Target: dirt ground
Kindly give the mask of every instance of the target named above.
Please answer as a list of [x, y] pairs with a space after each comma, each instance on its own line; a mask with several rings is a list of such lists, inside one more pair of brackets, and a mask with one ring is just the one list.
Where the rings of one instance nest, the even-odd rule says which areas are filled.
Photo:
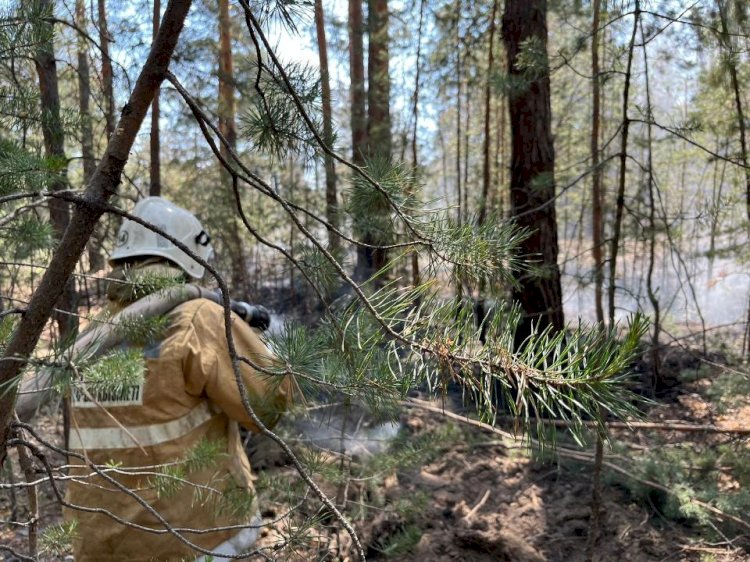
[[[346, 488], [347, 509], [370, 560], [499, 562], [575, 562], [584, 560], [590, 525], [591, 463], [566, 461], [549, 454], [544, 460], [534, 457], [523, 443], [509, 441], [420, 409], [405, 409], [401, 416], [401, 430], [409, 441], [440, 434], [439, 428], [449, 422], [457, 428], [452, 439], [435, 444], [438, 452], [421, 465], [387, 471], [365, 483], [352, 481]], [[692, 520], [674, 520], [663, 515], [656, 506], [637, 501], [627, 489], [613, 480], [605, 478], [602, 500], [602, 530], [594, 559], [600, 561], [665, 561], [728, 562], [750, 561], [746, 538], [708, 540]], [[705, 397], [708, 383], [704, 378], [681, 387], [650, 408], [648, 418], [655, 421], [677, 420], [734, 427], [750, 424], [750, 408], [745, 403], [721, 412]], [[314, 560], [356, 560], [348, 534], [329, 521], [315, 528], [314, 540], [285, 549], [267, 552], [272, 559], [301, 561]], [[274, 522], [289, 506], [262, 495], [264, 521], [268, 524], [258, 545], [272, 548], [294, 522], [287, 517]], [[27, 530], [9, 524], [11, 499], [5, 490], [0, 492], [0, 543], [25, 553]], [[267, 457], [256, 462], [256, 473], [295, 481], [295, 470], [282, 460], [269, 461]], [[647, 450], [657, 443], [649, 434], [619, 431], [617, 438], [629, 440], [634, 450]], [[43, 527], [60, 520], [59, 507], [49, 493], [42, 500]], [[668, 432], [659, 436], [658, 444], [694, 439], [709, 447], [712, 437], [703, 434], [690, 436]], [[61, 440], [62, 426], [55, 416], [41, 419], [41, 429], [46, 436]], [[419, 507], [406, 516], [395, 507], [407, 501]], [[323, 479], [322, 486], [333, 498], [338, 486]], [[400, 536], [409, 537], [406, 547], [390, 548]], [[8, 562], [17, 560], [6, 553], [0, 553], [0, 560]], [[366, 510], [355, 509], [364, 504], [370, 505]], [[25, 503], [19, 492], [18, 504]]]

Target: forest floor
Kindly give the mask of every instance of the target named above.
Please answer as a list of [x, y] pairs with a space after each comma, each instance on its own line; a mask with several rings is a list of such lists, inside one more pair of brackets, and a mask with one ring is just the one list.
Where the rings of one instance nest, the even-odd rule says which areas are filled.
[[[517, 440], [486, 431], [420, 406], [403, 408], [396, 439], [388, 425], [358, 421], [358, 427], [348, 432], [347, 455], [323, 454], [329, 470], [319, 469], [316, 478], [352, 521], [371, 560], [418, 561], [521, 561], [574, 562], [584, 560], [589, 533], [592, 480], [591, 446], [577, 447], [561, 430], [557, 436], [560, 449], [579, 451], [579, 458], [563, 457], [550, 450], [542, 453]], [[749, 512], [750, 458], [747, 435], [656, 430], [635, 431], [613, 430], [612, 446], [607, 448], [606, 461], [621, 471], [605, 467], [602, 501], [602, 529], [594, 560], [735, 562], [750, 561], [750, 528], [741, 524]], [[734, 429], [750, 427], [750, 399], [746, 377], [704, 361], [672, 359], [673, 387], [646, 409], [645, 420], [657, 422], [675, 421]], [[255, 441], [251, 452], [266, 524], [258, 545], [271, 548], [301, 524], [305, 516], [320, 515], [313, 500], [292, 517], [280, 517], [291, 505], [272, 483], [300, 482], [295, 470], [269, 446]], [[268, 551], [272, 558], [282, 560], [356, 560], [350, 538], [330, 517], [324, 518], [289, 549]], [[12, 500], [5, 490], [0, 495], [0, 543], [26, 553], [27, 528], [10, 525]], [[47, 489], [42, 501], [42, 528], [60, 520], [60, 507]], [[310, 421], [292, 417], [281, 429], [288, 437], [312, 435]], [[38, 425], [45, 437], [61, 441], [62, 425], [57, 416], [45, 416]], [[464, 415], [455, 394], [431, 406]], [[17, 517], [24, 520], [26, 498], [19, 491], [15, 500]], [[720, 511], [712, 513], [701, 507], [703, 500]], [[23, 481], [14, 456], [15, 482]], [[0, 560], [12, 561], [16, 558], [0, 551]], [[311, 445], [319, 448], [322, 438], [318, 434]], [[346, 465], [347, 478], [340, 478], [340, 469]], [[647, 483], [655, 482], [665, 489], [657, 489]]]

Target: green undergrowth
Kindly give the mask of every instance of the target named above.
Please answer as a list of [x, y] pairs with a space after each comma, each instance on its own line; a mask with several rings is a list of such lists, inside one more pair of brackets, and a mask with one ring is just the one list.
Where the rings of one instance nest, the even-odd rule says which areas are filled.
[[[750, 541], [740, 536], [748, 532], [743, 525], [710, 509], [715, 508], [727, 515], [750, 522], [750, 451], [747, 437], [720, 434], [686, 433], [681, 435], [655, 431], [647, 434], [648, 446], [633, 450], [627, 436], [613, 442], [613, 453], [617, 456], [615, 462], [627, 469], [634, 478], [610, 470], [606, 472], [605, 482], [623, 488], [637, 501], [654, 512], [654, 521], [671, 524], [678, 523], [690, 527], [692, 538], [713, 541], [730, 539], [737, 536], [746, 548], [750, 546]], [[726, 414], [750, 402], [750, 378], [736, 370], [718, 370], [702, 367], [681, 372], [680, 376], [685, 392], [699, 394], [716, 414]], [[645, 483], [652, 482], [667, 488], [668, 492]], [[629, 459], [624, 465], [619, 459]]]

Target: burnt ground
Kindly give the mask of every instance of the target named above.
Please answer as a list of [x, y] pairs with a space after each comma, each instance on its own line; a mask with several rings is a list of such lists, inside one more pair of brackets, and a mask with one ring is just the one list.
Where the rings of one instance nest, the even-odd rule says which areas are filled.
[[[380, 433], [365, 433], [380, 444], [373, 450], [363, 450], [345, 456], [349, 479], [336, 478], [342, 457], [334, 452], [322, 454], [329, 470], [320, 469], [316, 477], [330, 497], [335, 497], [353, 522], [370, 560], [421, 561], [524, 561], [571, 562], [584, 561], [590, 526], [592, 463], [536, 453], [520, 442], [506, 439], [420, 409], [406, 409], [401, 413], [400, 444], [420, 443], [424, 450], [392, 463], [377, 463], [392, 454], [383, 452], [389, 446]], [[602, 500], [602, 530], [594, 560], [730, 562], [750, 561], [747, 531], [714, 516], [707, 520], [671, 513], [664, 493], [633, 485], [634, 479], [605, 470]], [[263, 482], [299, 482], [296, 472], [272, 447], [255, 445], [254, 458], [266, 527], [259, 542], [273, 560], [356, 560], [348, 535], [311, 500], [292, 516], [285, 516], [291, 504]], [[677, 367], [694, 374], [677, 380], [647, 411], [649, 421], [673, 420], [732, 428], [750, 427], [750, 400], [736, 396], [727, 404], [718, 397], [719, 369], [702, 364]], [[655, 452], [677, 447], [698, 454], [721, 456], [732, 450], [742, 459], [749, 457], [746, 438], [701, 433], [653, 432], [617, 430], [614, 439], [615, 446], [606, 459], [642, 479], [652, 473], [640, 471], [636, 458], [647, 459]], [[0, 491], [0, 543], [26, 553], [27, 529], [9, 524], [12, 502], [6, 491]], [[705, 479], [715, 479], [726, 494], [743, 492], [747, 483], [739, 461], [706, 473]], [[47, 488], [41, 497], [42, 527], [60, 520], [59, 507]], [[291, 546], [277, 550], [275, 546], [312, 515], [321, 516], [316, 525]], [[49, 438], [61, 441], [62, 425], [56, 415], [39, 418], [39, 428]], [[304, 437], [311, 427], [291, 420], [286, 427], [287, 435]], [[17, 518], [24, 519], [26, 499], [20, 491], [15, 499]], [[22, 480], [14, 457], [15, 481]], [[571, 443], [560, 433], [559, 444], [567, 446]], [[669, 465], [657, 473], [669, 478]], [[0, 553], [0, 560], [15, 560], [11, 555]], [[359, 465], [375, 467], [356, 472]], [[320, 449], [320, 439], [311, 446]]]

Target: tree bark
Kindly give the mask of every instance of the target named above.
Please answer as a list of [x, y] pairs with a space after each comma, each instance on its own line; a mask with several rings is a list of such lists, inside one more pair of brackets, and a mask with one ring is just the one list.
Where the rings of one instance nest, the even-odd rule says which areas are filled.
[[[220, 36], [219, 55], [218, 92], [218, 126], [233, 151], [236, 147], [237, 136], [235, 119], [236, 115], [236, 108], [232, 50], [231, 19], [229, 13], [229, 0], [219, 0], [219, 32]], [[242, 293], [241, 298], [247, 299], [249, 288], [247, 281], [246, 263], [239, 226], [234, 211], [234, 205], [229, 205], [229, 214], [226, 225], [226, 230], [223, 235], [231, 262], [231, 286], [233, 290]], [[231, 176], [222, 168], [221, 173], [222, 183], [225, 187], [229, 202], [234, 200]], [[231, 162], [230, 151], [222, 142], [220, 148], [220, 155], [227, 161]]]
[[[150, 155], [150, 177], [149, 196], [161, 196], [160, 150], [160, 130], [159, 126], [160, 112], [160, 90], [157, 89], [152, 103], [151, 114]], [[153, 24], [152, 39], [155, 39], [158, 32], [161, 13], [160, 0], [154, 0], [153, 5]]]
[[[741, 151], [740, 156], [742, 162], [745, 181], [746, 214], [750, 232], [750, 170], [748, 166], [748, 150], [747, 131], [739, 82], [736, 55], [731, 36], [729, 32], [728, 9], [723, 0], [717, 0], [721, 25], [721, 43], [727, 58], [727, 64], [733, 92], [739, 130]], [[749, 300], [745, 333], [743, 337], [743, 353], [750, 355], [750, 300]], [[738, 3], [737, 9], [741, 11]]]
[[461, 38], [460, 27], [461, 1], [459, 0], [456, 12], [456, 159], [455, 163], [456, 171], [456, 193], [457, 201], [456, 216], [457, 224], [462, 224], [462, 184], [461, 147], [462, 141], [461, 112], [462, 104], [462, 69], [461, 46], [462, 42]]
[[[546, 55], [547, 35], [546, 19], [547, 0], [507, 0], [502, 23], [502, 32], [507, 54], [508, 73], [528, 83], [525, 91], [512, 95], [508, 101], [511, 129], [511, 212], [517, 224], [530, 230], [531, 234], [521, 245], [521, 253], [532, 267], [532, 271], [519, 275], [519, 287], [514, 289], [513, 296], [521, 305], [524, 315], [516, 333], [516, 346], [520, 345], [532, 331], [532, 325], [539, 331], [549, 326], [556, 332], [564, 328], [560, 272], [557, 261], [558, 243], [555, 205], [554, 162], [555, 158], [551, 127], [550, 81]], [[523, 42], [533, 39], [541, 45], [544, 69], [536, 76], [524, 78], [524, 72], [516, 64]]]
[[107, 139], [111, 137], [115, 129], [115, 107], [113, 87], [113, 75], [111, 59], [109, 52], [109, 44], [111, 40], [109, 34], [107, 26], [106, 4], [106, 0], [98, 0], [98, 15], [99, 39], [102, 56], [102, 81], [104, 93], [104, 101]]
[[33, 351], [56, 303], [64, 291], [68, 280], [82, 254], [98, 220], [104, 212], [103, 206], [117, 191], [123, 170], [155, 92], [164, 78], [191, 2], [183, 0], [170, 0], [160, 30], [127, 104], [123, 109], [120, 120], [101, 160], [82, 197], [82, 203], [75, 206], [69, 225], [28, 305], [27, 309], [6, 348], [0, 363], [0, 386], [8, 390], [0, 396], [0, 466], [4, 461], [7, 451], [6, 445], [17, 389], [13, 384]]
[[368, 28], [369, 32], [368, 55], [367, 131], [368, 137], [368, 154], [371, 159], [390, 159], [392, 150], [390, 110], [389, 42], [388, 27], [388, 0], [368, 0]]
[[748, 151], [747, 126], [745, 121], [744, 110], [738, 75], [737, 63], [735, 59], [736, 53], [733, 46], [728, 26], [728, 17], [727, 8], [723, 0], [717, 0], [721, 24], [721, 29], [722, 45], [725, 51], [727, 58], [727, 66], [730, 76], [734, 99], [740, 138], [741, 158], [745, 180], [746, 208], [746, 216], [750, 223], [750, 173]]
[[[388, 0], [368, 0], [368, 79], [367, 102], [367, 155], [369, 162], [390, 162], [392, 148], [390, 111], [390, 91], [388, 31]], [[387, 260], [387, 253], [383, 248], [359, 246], [357, 250], [357, 261], [356, 276], [359, 281], [364, 281], [385, 267]], [[384, 232], [376, 233], [371, 232], [362, 238], [363, 242], [371, 246], [383, 245], [388, 234]], [[389, 213], [387, 204], [384, 200], [382, 207], [373, 209], [371, 213], [378, 214]], [[382, 283], [382, 277], [375, 281], [376, 285]]]
[[[79, 33], [77, 43], [79, 102], [79, 109], [81, 120], [81, 142], [83, 173], [83, 184], [87, 186], [96, 167], [96, 162], [94, 150], [93, 131], [90, 107], [90, 70], [88, 56], [88, 44], [86, 38]], [[89, 242], [87, 251], [89, 262], [89, 268], [90, 272], [99, 271], [105, 267], [105, 261], [101, 251], [101, 240], [94, 236]], [[86, 5], [85, 0], [76, 0], [75, 18], [77, 26], [84, 31], [87, 27]]]
[[602, 171], [600, 167], [600, 151], [599, 146], [601, 110], [600, 103], [599, 33], [601, 4], [601, 0], [593, 0], [592, 43], [591, 47], [592, 89], [592, 117], [591, 140], [592, 178], [592, 213], [593, 247], [595, 295], [595, 305], [597, 321], [602, 325], [604, 321], [603, 298], [603, 257], [602, 253], [603, 245], [602, 194]]
[[[323, 140], [331, 148], [333, 143], [333, 133], [330, 82], [327, 48], [322, 0], [315, 0], [314, 9], [321, 78], [323, 125]], [[339, 228], [335, 166], [333, 158], [330, 154], [324, 153], [324, 162], [326, 189], [326, 218], [331, 227], [328, 232], [329, 246], [334, 255], [338, 255], [340, 246], [339, 236], [332, 230]]]
[[362, 0], [349, 0], [348, 4], [349, 10], [349, 23], [348, 27], [349, 41], [350, 74], [351, 88], [350, 92], [351, 106], [352, 154], [353, 162], [358, 165], [364, 164], [364, 157], [366, 149], [367, 139], [366, 101], [363, 40], [364, 32], [362, 5]]
[[496, 16], [498, 5], [498, 1], [494, 0], [491, 15], [489, 31], [489, 45], [487, 75], [485, 87], [483, 157], [483, 177], [482, 192], [477, 220], [480, 225], [484, 223], [486, 219], [488, 202], [490, 195], [490, 181], [491, 175], [490, 150], [491, 146], [490, 129], [492, 116], [491, 111], [492, 76], [494, 68], [494, 39], [496, 28]]
[[624, 198], [626, 182], [628, 138], [630, 121], [628, 115], [629, 94], [630, 88], [633, 53], [640, 14], [640, 2], [636, 0], [634, 14], [633, 28], [628, 51], [628, 59], [625, 76], [625, 82], [623, 90], [623, 99], [620, 156], [620, 170], [615, 212], [615, 218], [611, 243], [609, 268], [608, 303], [608, 319], [611, 327], [615, 322], [615, 305], [616, 271], [624, 208]]
[[[425, 0], [420, 0], [420, 8], [418, 28], [418, 38], [416, 58], [415, 85], [412, 110], [413, 122], [411, 145], [412, 151], [412, 166], [414, 177], [414, 183], [411, 189], [414, 194], [417, 188], [418, 150], [417, 132], [418, 128], [421, 68], [421, 56], [424, 14]], [[413, 249], [410, 258], [411, 266], [412, 284], [415, 288], [420, 282], [419, 255], [417, 249]]]
[[[53, 42], [52, 23], [46, 21], [38, 25], [47, 29], [43, 35], [46, 39], [38, 47], [34, 61], [38, 76], [42, 111], [41, 127], [43, 136], [46, 158], [53, 164], [56, 173], [48, 189], [53, 192], [60, 191], [66, 188], [67, 180], [67, 159], [64, 147], [64, 132], [60, 114], [60, 103], [57, 70]], [[75, 311], [77, 299], [74, 281], [71, 277], [65, 285], [64, 290], [57, 304], [55, 319], [58, 326], [60, 341], [66, 341], [74, 336], [78, 326], [77, 317], [71, 313]], [[50, 220], [57, 240], [61, 240], [70, 220], [68, 203], [59, 199], [51, 199], [49, 203]], [[53, 14], [53, 0], [40, 0], [40, 7], [43, 12]]]
[[662, 389], [662, 384], [660, 368], [660, 341], [661, 319], [660, 305], [654, 285], [655, 254], [656, 246], [656, 210], [655, 183], [653, 165], [653, 135], [651, 122], [653, 121], [648, 58], [646, 38], [643, 28], [643, 21], [639, 20], [642, 42], [647, 116], [648, 120], [647, 129], [647, 178], [649, 203], [648, 220], [648, 250], [649, 258], [647, 276], [647, 294], [653, 309], [654, 318], [651, 345], [651, 350], [654, 390]]

